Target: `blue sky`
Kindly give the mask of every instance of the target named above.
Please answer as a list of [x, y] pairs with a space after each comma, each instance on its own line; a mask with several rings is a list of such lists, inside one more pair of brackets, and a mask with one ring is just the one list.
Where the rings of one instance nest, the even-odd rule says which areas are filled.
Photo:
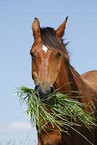
[[48, 0], [50, 1], [43, 0], [39, 1], [27, 0], [4, 0], [0, 2], [0, 145], [28, 145], [31, 138], [31, 145], [36, 145], [35, 140], [36, 139], [35, 128], [34, 128], [27, 141], [26, 137], [31, 129], [29, 118], [26, 117], [26, 114], [21, 113], [26, 110], [26, 106], [22, 106], [22, 112], [20, 109], [19, 100], [17, 96], [13, 96], [12, 93], [16, 92], [16, 87], [20, 87], [22, 85], [29, 87], [34, 88], [34, 84], [31, 78], [31, 59], [29, 53], [32, 44], [34, 40], [33, 41], [31, 26], [35, 16], [38, 18], [42, 27], [47, 26], [54, 27], [55, 29], [64, 21], [66, 16], [69, 16], [66, 29], [66, 33], [64, 37], [65, 42], [71, 41], [67, 48], [70, 52], [72, 66], [81, 74], [87, 71], [92, 70], [97, 70], [97, 0], [62, 0], [58, 1], [54, 0]]

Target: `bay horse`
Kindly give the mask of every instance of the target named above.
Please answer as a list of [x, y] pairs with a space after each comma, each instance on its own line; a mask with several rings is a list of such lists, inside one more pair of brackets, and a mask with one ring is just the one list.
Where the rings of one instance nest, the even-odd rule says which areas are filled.
[[[68, 53], [66, 49], [66, 44], [63, 43], [63, 39], [62, 38], [64, 34], [66, 26], [67, 18], [65, 20], [55, 31], [53, 28], [48, 27], [44, 28], [40, 28], [40, 24], [38, 19], [36, 17], [32, 25], [32, 29], [34, 38], [34, 42], [30, 51], [31, 56], [32, 60], [32, 77], [34, 81], [35, 85], [35, 92], [36, 94], [40, 99], [47, 95], [52, 93], [56, 90], [57, 90], [66, 94], [66, 93], [70, 93], [71, 95], [72, 96], [77, 94], [72, 93], [76, 91], [80, 92], [80, 102], [89, 104], [92, 101], [94, 104], [96, 108], [97, 106], [97, 100], [96, 102], [97, 96], [97, 70], [91, 71], [88, 72], [81, 75], [79, 75], [77, 71], [72, 67], [70, 63], [70, 59]], [[42, 131], [39, 133], [38, 131], [38, 145], [90, 145], [90, 143], [77, 133], [72, 130], [68, 128], [70, 135], [67, 134], [63, 132], [51, 130]], [[87, 128], [83, 127], [77, 127], [77, 130], [85, 136], [93, 145], [97, 145], [97, 132], [96, 128], [91, 129], [93, 130], [88, 130]], [[95, 111], [94, 116], [97, 116], [97, 111]], [[88, 106], [83, 109], [88, 110]]]

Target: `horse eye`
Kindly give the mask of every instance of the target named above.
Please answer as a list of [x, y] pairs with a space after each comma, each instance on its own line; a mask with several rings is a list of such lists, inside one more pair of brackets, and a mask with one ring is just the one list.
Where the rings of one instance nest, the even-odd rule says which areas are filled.
[[30, 52], [30, 54], [32, 58], [32, 61], [35, 57], [34, 53]]
[[32, 79], [34, 80], [34, 75], [32, 75]]
[[56, 58], [60, 58], [61, 57], [61, 53], [58, 52], [56, 56]]

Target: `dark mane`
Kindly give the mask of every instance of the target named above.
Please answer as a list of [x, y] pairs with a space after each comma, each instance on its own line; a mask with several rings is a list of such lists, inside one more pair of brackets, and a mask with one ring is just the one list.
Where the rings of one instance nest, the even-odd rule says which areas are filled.
[[67, 45], [63, 43], [63, 39], [61, 44], [60, 41], [57, 39], [56, 34], [56, 33], [53, 28], [47, 27], [45, 28], [40, 28], [41, 37], [44, 44], [50, 48], [52, 49], [56, 49], [57, 50], [63, 54], [67, 55], [65, 54], [69, 55], [68, 54], [65, 47]]

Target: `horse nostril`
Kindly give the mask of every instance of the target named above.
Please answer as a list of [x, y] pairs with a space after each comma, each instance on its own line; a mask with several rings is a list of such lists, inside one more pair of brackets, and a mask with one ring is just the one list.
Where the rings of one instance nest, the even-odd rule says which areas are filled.
[[35, 93], [37, 96], [38, 98], [40, 94], [39, 93], [40, 86], [38, 85], [36, 85], [35, 88]]
[[39, 85], [36, 85], [35, 88], [36, 91], [39, 87]]
[[53, 86], [50, 86], [50, 93], [54, 93], [55, 90]]

